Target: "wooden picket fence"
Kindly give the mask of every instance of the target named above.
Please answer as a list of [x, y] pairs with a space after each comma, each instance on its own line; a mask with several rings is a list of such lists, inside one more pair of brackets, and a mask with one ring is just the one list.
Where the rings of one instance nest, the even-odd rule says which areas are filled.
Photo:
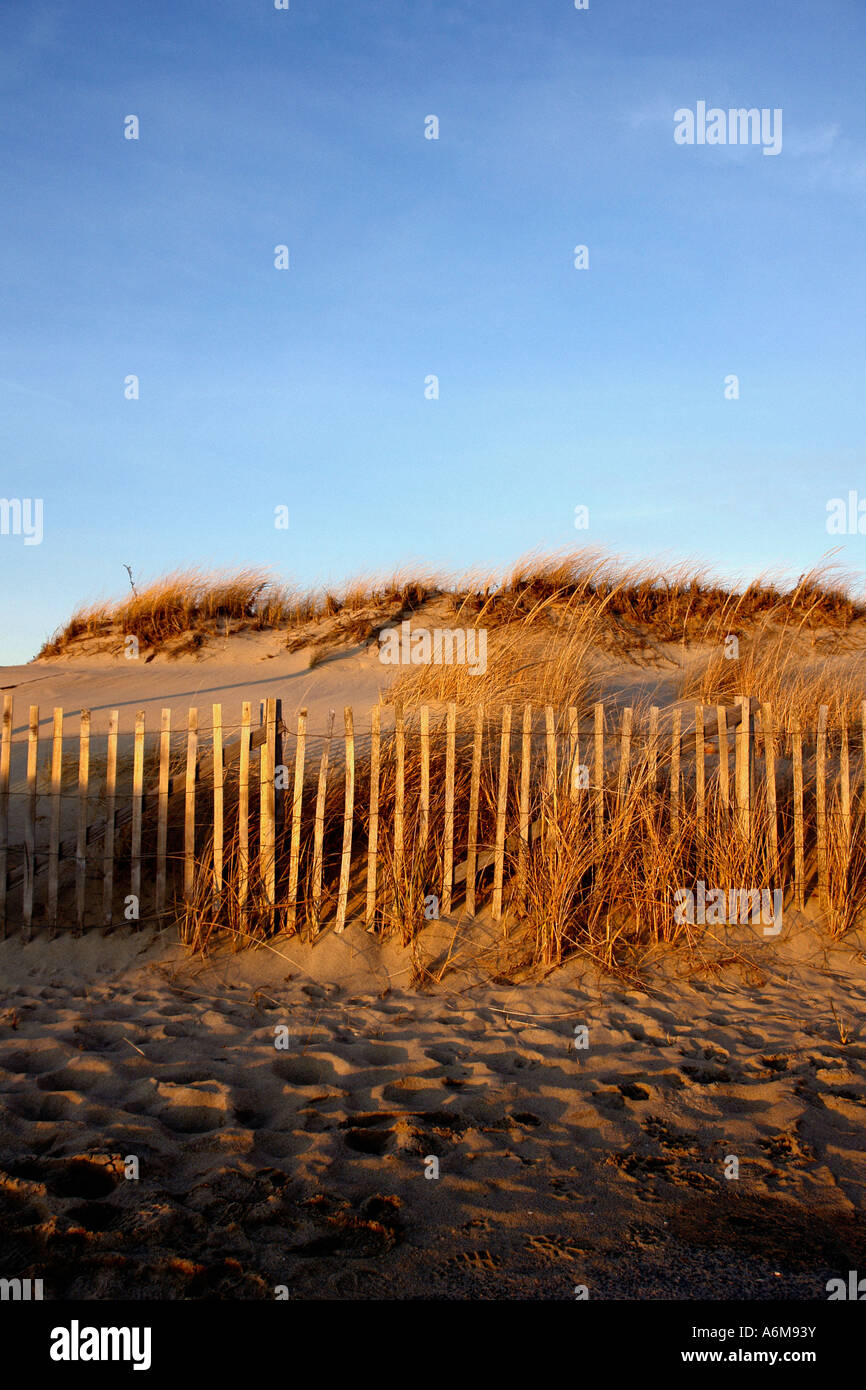
[[[54, 709], [46, 765], [40, 770], [40, 707], [30, 705], [27, 725], [15, 731], [12, 696], [5, 695], [0, 746], [0, 935], [17, 926], [26, 940], [35, 928], [110, 926], [126, 920], [169, 920], [208, 885], [216, 914], [230, 882], [242, 909], [256, 897], [271, 907], [274, 930], [329, 923], [341, 933], [351, 912], [374, 930], [385, 899], [406, 876], [410, 848], [436, 846], [425, 891], [437, 894], [441, 916], [452, 914], [458, 895], [471, 916], [486, 893], [494, 919], [502, 917], [507, 882], [523, 883], [529, 854], [558, 795], [584, 801], [590, 833], [601, 847], [615, 807], [626, 797], [637, 753], [675, 837], [688, 805], [703, 825], [711, 801], [729, 815], [732, 834], [766, 836], [771, 877], [805, 904], [808, 858], [822, 900], [826, 897], [828, 808], [831, 804], [849, 839], [864, 832], [854, 782], [866, 791], [866, 701], [859, 729], [828, 728], [827, 707], [821, 708], [815, 730], [775, 731], [771, 707], [740, 695], [734, 707], [652, 708], [637, 721], [633, 708], [611, 711], [599, 702], [582, 721], [576, 709], [505, 708], [489, 719], [481, 709], [374, 707], [360, 732], [347, 706], [342, 739], [335, 740], [333, 711], [325, 734], [308, 729], [305, 709], [288, 728], [278, 700], [263, 701], [256, 724], [250, 702], [243, 702], [238, 726], [224, 726], [222, 705], [213, 705], [211, 726], [201, 728], [196, 707], [173, 737], [171, 711], [163, 709], [159, 729], [148, 732], [143, 712], [122, 732], [117, 710], [109, 714], [106, 734], [93, 734], [90, 710], [81, 710], [73, 736], [78, 756], [70, 756], [63, 709]], [[789, 876], [779, 860], [779, 824], [784, 815], [793, 832]], [[780, 760], [785, 759], [785, 812], [778, 800]], [[409, 788], [405, 772], [410, 754], [419, 777]], [[387, 771], [389, 792], [383, 818], [382, 779]], [[855, 780], [852, 750], [859, 748], [861, 765]]]

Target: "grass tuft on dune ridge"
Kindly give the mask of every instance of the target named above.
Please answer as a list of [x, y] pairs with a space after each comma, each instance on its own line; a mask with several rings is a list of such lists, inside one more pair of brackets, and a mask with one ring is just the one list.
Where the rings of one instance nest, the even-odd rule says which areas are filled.
[[79, 607], [37, 654], [41, 658], [66, 654], [85, 638], [112, 646], [131, 634], [153, 649], [185, 635], [222, 636], [246, 629], [286, 631], [288, 645], [298, 645], [303, 627], [332, 620], [358, 640], [375, 633], [378, 625], [415, 613], [434, 600], [445, 604], [451, 626], [548, 631], [557, 643], [570, 628], [568, 643], [594, 642], [602, 646], [638, 646], [647, 641], [682, 642], [715, 641], [753, 625], [796, 624], [805, 633], [822, 627], [840, 633], [866, 614], [866, 603], [849, 576], [829, 562], [789, 582], [779, 577], [761, 577], [742, 587], [721, 583], [705, 568], [682, 564], [667, 568], [649, 561], [629, 564], [598, 549], [586, 548], [574, 552], [527, 555], [505, 572], [472, 572], [459, 577], [399, 571], [387, 577], [359, 576], [333, 588], [300, 589], [282, 581], [265, 568], [251, 567], [232, 572], [180, 570], [156, 579], [124, 598]]

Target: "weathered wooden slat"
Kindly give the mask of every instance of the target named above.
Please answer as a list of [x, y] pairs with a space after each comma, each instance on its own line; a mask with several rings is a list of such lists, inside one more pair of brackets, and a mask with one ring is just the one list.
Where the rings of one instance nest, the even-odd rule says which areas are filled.
[[618, 805], [622, 806], [627, 792], [630, 769], [630, 757], [632, 730], [633, 710], [630, 706], [623, 710], [621, 729], [621, 740], [620, 761], [617, 790]]
[[31, 939], [36, 873], [36, 849], [38, 751], [39, 737], [39, 705], [30, 705], [27, 757], [27, 797], [25, 819], [25, 873], [23, 904], [23, 936], [25, 940]]
[[576, 707], [572, 706], [568, 708], [569, 738], [568, 767], [568, 795], [571, 800], [578, 800], [581, 790], [580, 786], [579, 761], [580, 756], [579, 737], [579, 715]]
[[429, 832], [430, 792], [430, 762], [429, 707], [425, 705], [420, 710], [420, 802], [419, 843], [422, 854], [426, 844]]
[[294, 770], [290, 858], [289, 869], [287, 917], [287, 930], [290, 934], [296, 930], [297, 916], [297, 901], [301, 839], [302, 809], [305, 763], [307, 708], [302, 708], [298, 715]]
[[214, 703], [212, 709], [213, 805], [213, 909], [215, 916], [220, 912], [222, 902], [224, 871], [224, 761], [222, 703]]
[[9, 807], [10, 764], [13, 722], [13, 696], [9, 693], [3, 694], [2, 727], [0, 731], [0, 939], [6, 939], [7, 905]]
[[[156, 879], [155, 892], [155, 911], [158, 918], [164, 913], [166, 904], [166, 863], [171, 737], [171, 708], [162, 708], [161, 715], [157, 807]], [[106, 909], [110, 914], [110, 899]]]
[[798, 908], [803, 909], [805, 902], [804, 817], [804, 788], [802, 734], [798, 719], [795, 715], [791, 721], [792, 754], [793, 770], [795, 862], [795, 891]]
[[198, 708], [190, 708], [188, 712], [185, 796], [184, 843], [184, 896], [187, 902], [192, 902], [195, 880], [196, 789], [198, 752]]
[[84, 927], [86, 908], [86, 863], [90, 745], [91, 715], [89, 710], [81, 710], [80, 715], [78, 796], [79, 800], [76, 851], [76, 930], [80, 933]]
[[311, 900], [312, 914], [310, 929], [314, 935], [321, 929], [321, 909], [323, 889], [323, 850], [325, 819], [325, 807], [330, 747], [333, 731], [335, 711], [331, 710], [329, 714], [328, 728], [320, 760], [315, 813], [313, 870], [312, 879], [312, 896]]
[[353, 827], [355, 787], [355, 755], [353, 713], [351, 707], [346, 706], [344, 710], [345, 738], [345, 790], [342, 853], [335, 932], [341, 935], [345, 928], [347, 910]]
[[380, 706], [375, 706], [371, 712], [371, 747], [369, 813], [365, 924], [367, 932], [374, 932], [376, 923], [377, 879], [379, 820], [380, 753]]
[[519, 809], [518, 878], [518, 891], [520, 905], [525, 908], [527, 889], [527, 873], [530, 842], [530, 789], [533, 706], [528, 703], [524, 707], [523, 715]]
[[399, 701], [395, 707], [395, 799], [393, 865], [394, 879], [395, 913], [402, 889], [404, 854], [405, 761], [405, 729], [403, 707]]
[[751, 764], [753, 753], [753, 722], [750, 697], [739, 694], [736, 698], [741, 711], [741, 718], [737, 729], [735, 773], [736, 793], [736, 822], [739, 834], [747, 840], [751, 835], [751, 789], [752, 785]]
[[776, 739], [772, 703], [764, 702], [762, 706], [762, 717], [764, 740], [765, 775], [768, 823], [768, 838], [770, 869], [774, 885], [779, 883], [778, 820], [776, 770]]
[[728, 725], [726, 712], [723, 706], [719, 705], [716, 709], [719, 750], [719, 794], [721, 806], [724, 812], [728, 812], [730, 805], [729, 772]]
[[681, 711], [677, 709], [673, 711], [671, 742], [670, 801], [671, 832], [675, 837], [679, 834], [680, 824], [680, 779], [681, 729]]
[[54, 936], [58, 921], [59, 869], [59, 858], [62, 793], [63, 729], [64, 722], [63, 708], [56, 707], [53, 716], [51, 779], [51, 797], [49, 841], [48, 888], [47, 911], [50, 937]]
[[135, 920], [140, 920], [141, 906], [141, 855], [145, 722], [145, 712], [139, 709], [135, 718], [133, 765], [131, 849], [131, 865], [130, 892], [135, 900]]
[[502, 915], [502, 907], [505, 841], [512, 711], [510, 704], [503, 707], [501, 735], [499, 771], [497, 794], [497, 809], [492, 913], [494, 920], [500, 920]]
[[840, 759], [840, 810], [846, 858], [850, 851], [852, 824], [851, 808], [849, 738], [847, 723], [847, 718], [843, 717], [841, 736]]
[[442, 916], [450, 916], [452, 904], [454, 838], [455, 761], [455, 747], [457, 707], [453, 701], [447, 705], [446, 724], [446, 772], [445, 795], [445, 816], [443, 850], [443, 881], [441, 911]]
[[242, 706], [239, 753], [238, 812], [238, 902], [242, 922], [245, 921], [249, 892], [249, 814], [251, 731], [251, 702], [245, 701]]
[[555, 712], [552, 705], [548, 704], [544, 708], [545, 718], [545, 820], [545, 839], [549, 844], [556, 832], [557, 822], [558, 772], [558, 756]]
[[282, 700], [278, 697], [273, 700], [273, 732], [271, 736], [271, 763], [272, 781], [274, 790], [275, 880], [279, 878], [279, 865], [276, 858], [277, 852], [285, 826], [286, 811], [287, 769], [284, 764], [284, 754], [283, 735], [285, 728], [282, 716]]
[[275, 787], [276, 765], [276, 700], [270, 697], [266, 702], [265, 727], [266, 738], [260, 749], [260, 877], [269, 913], [274, 909], [276, 898], [276, 810]]
[[702, 705], [695, 705], [695, 757], [696, 779], [696, 806], [699, 834], [703, 843], [706, 835], [705, 762], [704, 721], [704, 711]]
[[601, 848], [603, 832], [604, 814], [604, 784], [605, 778], [604, 755], [604, 704], [597, 701], [594, 706], [594, 795], [593, 799], [594, 815], [594, 830], [597, 848]]
[[113, 913], [114, 869], [117, 780], [117, 754], [119, 719], [119, 712], [113, 709], [109, 715], [106, 748], [106, 816], [103, 839], [103, 922], [106, 927], [111, 926]]
[[819, 707], [816, 735], [816, 834], [819, 888], [821, 908], [826, 911], [828, 905], [827, 849], [826, 786], [826, 763], [828, 707], [823, 705]]
[[647, 751], [647, 769], [648, 789], [650, 796], [654, 796], [657, 790], [658, 780], [658, 749], [659, 727], [659, 710], [658, 706], [651, 706], [649, 713], [648, 746]]
[[477, 705], [475, 711], [472, 766], [470, 780], [469, 818], [467, 836], [466, 883], [466, 912], [473, 917], [476, 911], [476, 876], [478, 821], [480, 794], [480, 780], [483, 746], [483, 706]]

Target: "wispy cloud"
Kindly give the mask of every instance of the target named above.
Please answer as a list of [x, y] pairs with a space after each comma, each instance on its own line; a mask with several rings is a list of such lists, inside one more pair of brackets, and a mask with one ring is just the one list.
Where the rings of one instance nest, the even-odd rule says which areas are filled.
[[836, 123], [810, 129], [786, 134], [785, 149], [790, 156], [796, 158], [811, 158], [828, 155], [837, 146], [842, 128]]
[[29, 396], [44, 400], [67, 407], [71, 407], [72, 403], [52, 395], [46, 392], [19, 384], [4, 378], [0, 378], [0, 388], [5, 388], [25, 394]]
[[800, 161], [810, 184], [830, 186], [841, 192], [866, 192], [866, 153], [844, 134], [838, 122], [820, 126], [799, 130], [795, 127], [785, 132], [785, 150], [789, 157]]

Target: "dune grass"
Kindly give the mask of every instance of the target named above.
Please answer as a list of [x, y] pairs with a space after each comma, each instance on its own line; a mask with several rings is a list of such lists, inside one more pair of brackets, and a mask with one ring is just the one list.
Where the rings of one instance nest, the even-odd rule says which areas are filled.
[[[551, 968], [577, 953], [605, 970], [630, 973], [647, 953], [661, 947], [683, 947], [696, 969], [720, 958], [737, 959], [753, 939], [744, 925], [714, 927], [675, 920], [675, 890], [694, 888], [698, 880], [716, 888], [783, 890], [786, 915], [792, 909], [795, 849], [791, 747], [782, 739], [777, 751], [778, 859], [773, 858], [765, 787], [759, 776], [753, 794], [750, 831], [746, 834], [722, 793], [716, 757], [709, 753], [703, 814], [695, 794], [695, 770], [684, 745], [679, 820], [672, 825], [668, 733], [653, 747], [646, 736], [648, 711], [639, 709], [628, 782], [619, 789], [616, 730], [608, 729], [608, 758], [603, 783], [578, 784], [573, 773], [579, 758], [592, 760], [589, 744], [572, 748], [564, 721], [558, 723], [559, 758], [554, 783], [548, 782], [543, 721], [535, 720], [529, 799], [530, 840], [522, 851], [517, 837], [521, 739], [517, 719], [512, 724], [503, 914], [497, 926], [500, 973]], [[439, 967], [421, 960], [432, 900], [438, 909], [444, 863], [446, 810], [444, 723], [434, 721], [431, 736], [429, 831], [422, 838], [420, 741], [417, 721], [408, 718], [405, 741], [403, 853], [396, 843], [397, 765], [394, 735], [383, 736], [379, 799], [378, 888], [375, 930], [382, 939], [394, 938], [418, 956], [416, 979], [433, 978]], [[230, 836], [222, 896], [215, 902], [208, 844], [200, 854], [195, 893], [182, 909], [182, 939], [193, 949], [206, 952], [221, 940], [266, 942], [285, 929], [289, 828], [278, 835], [276, 909], [266, 898], [259, 870], [257, 807], [253, 805], [249, 893], [241, 903], [237, 841]], [[832, 744], [827, 819], [827, 899], [820, 900], [815, 849], [816, 806], [814, 750], [805, 750], [806, 901], [829, 937], [839, 938], [861, 922], [866, 880], [866, 830], [862, 800], [857, 795], [848, 821], [834, 779], [839, 751]], [[295, 930], [311, 941], [334, 924], [342, 836], [344, 773], [338, 756], [332, 757], [324, 814], [323, 889], [319, 914], [313, 910], [315, 773], [308, 776], [302, 823], [298, 906]], [[349, 920], [363, 919], [369, 825], [369, 758], [362, 747], [357, 757]], [[501, 721], [485, 720], [478, 823], [479, 854], [490, 851], [495, 843]], [[466, 857], [472, 740], [471, 720], [462, 718], [457, 725], [454, 794], [454, 865]], [[489, 921], [494, 869], [488, 862], [478, 872], [478, 911]], [[464, 912], [464, 884], [454, 886], [454, 921]], [[860, 748], [851, 765], [855, 787], [863, 780]], [[232, 825], [236, 807], [229, 797], [226, 821]], [[458, 948], [446, 967], [459, 963]]]
[[246, 628], [287, 630], [288, 637], [307, 625], [369, 611], [356, 631], [376, 631], [376, 610], [382, 610], [384, 622], [415, 612], [434, 599], [445, 600], [453, 624], [494, 629], [509, 626], [561, 628], [563, 624], [581, 623], [584, 635], [628, 645], [649, 636], [660, 642], [712, 641], [756, 622], [797, 622], [807, 631], [820, 626], [840, 632], [866, 613], [866, 607], [848, 575], [828, 563], [790, 582], [767, 576], [740, 587], [719, 582], [704, 568], [686, 565], [628, 564], [597, 549], [587, 548], [570, 553], [529, 555], [504, 572], [471, 573], [458, 577], [401, 571], [385, 577], [359, 576], [340, 586], [311, 589], [292, 587], [263, 568], [252, 567], [232, 572], [182, 570], [160, 577], [121, 599], [81, 606], [39, 651], [39, 657], [60, 656], [85, 637], [117, 642], [134, 634], [143, 645], [156, 648], [185, 634], [219, 635]]

